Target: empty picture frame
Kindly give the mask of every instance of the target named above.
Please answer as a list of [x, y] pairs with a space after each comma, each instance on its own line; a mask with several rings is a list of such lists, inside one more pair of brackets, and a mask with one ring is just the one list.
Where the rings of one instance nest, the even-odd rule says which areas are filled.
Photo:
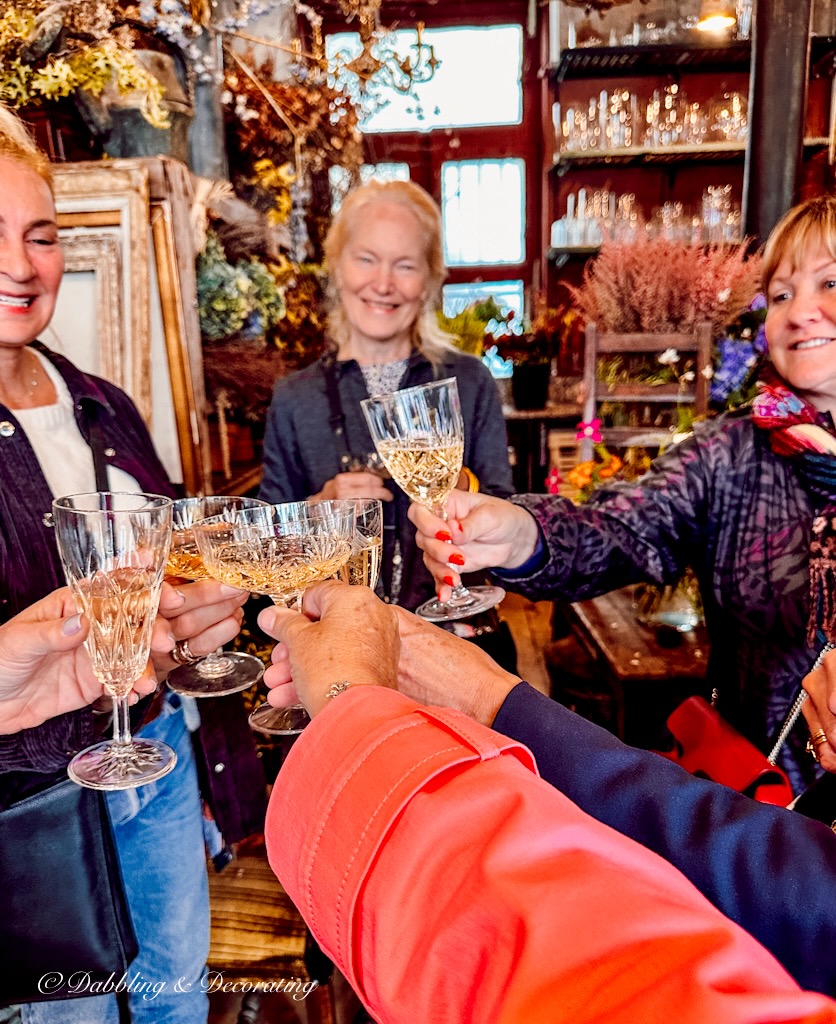
[[[130, 394], [147, 424], [169, 476], [189, 494], [211, 493], [211, 475], [194, 267], [195, 256], [190, 227], [189, 172], [183, 165], [164, 158], [55, 165], [54, 174], [58, 219], [68, 265], [52, 328], [44, 338], [85, 370], [109, 378]], [[119, 286], [114, 288], [113, 273], [118, 274]]]

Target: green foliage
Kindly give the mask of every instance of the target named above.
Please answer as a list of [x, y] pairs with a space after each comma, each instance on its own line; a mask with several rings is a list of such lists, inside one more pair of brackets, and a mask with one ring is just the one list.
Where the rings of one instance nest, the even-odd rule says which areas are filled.
[[283, 295], [270, 271], [258, 259], [241, 260], [232, 266], [227, 260], [218, 236], [209, 230], [205, 247], [197, 260], [197, 293], [201, 332], [206, 340], [216, 341], [236, 336], [252, 339], [260, 338], [285, 315], [286, 309]]
[[475, 301], [459, 313], [452, 317], [446, 316], [441, 309], [437, 311], [437, 320], [440, 328], [451, 336], [457, 347], [470, 354], [481, 357], [483, 353], [486, 335], [490, 336], [490, 344], [494, 343], [493, 332], [506, 329], [511, 316], [510, 312], [502, 310], [494, 298], [491, 296], [485, 299]]

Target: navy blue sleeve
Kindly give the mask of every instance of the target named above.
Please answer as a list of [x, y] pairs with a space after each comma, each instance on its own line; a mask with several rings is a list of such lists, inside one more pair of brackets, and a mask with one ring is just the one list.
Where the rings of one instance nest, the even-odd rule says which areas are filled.
[[836, 995], [836, 836], [824, 825], [787, 810], [757, 803], [723, 786], [695, 778], [676, 765], [651, 752], [632, 748], [522, 682], [507, 696], [492, 726], [498, 731], [526, 745], [535, 756], [542, 776], [590, 815], [654, 851], [678, 868], [711, 902], [768, 948], [803, 988]]

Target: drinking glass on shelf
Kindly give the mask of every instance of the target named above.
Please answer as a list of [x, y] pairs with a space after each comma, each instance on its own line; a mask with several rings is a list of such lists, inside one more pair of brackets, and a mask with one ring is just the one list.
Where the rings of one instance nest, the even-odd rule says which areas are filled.
[[[352, 500], [310, 502], [302, 501], [239, 510], [230, 516], [215, 516], [194, 524], [194, 534], [207, 571], [216, 579], [249, 592], [270, 597], [274, 604], [288, 606], [300, 602], [306, 587], [338, 574], [351, 555], [355, 532], [355, 506]], [[269, 734], [292, 735], [301, 731], [309, 720], [303, 705], [278, 709], [265, 702], [249, 716], [250, 727]]]
[[110, 492], [97, 492], [60, 497], [53, 502], [53, 515], [58, 547], [66, 577], [78, 605], [89, 621], [89, 634], [85, 643], [94, 672], [113, 701], [113, 738], [82, 750], [70, 762], [67, 773], [78, 784], [99, 790], [118, 790], [136, 787], [160, 779], [176, 765], [176, 754], [164, 742], [131, 738], [128, 698], [135, 681], [140, 677], [149, 659], [152, 629], [157, 612], [171, 535], [172, 501], [159, 495]]
[[[410, 498], [446, 519], [446, 503], [459, 478], [463, 464], [464, 428], [456, 379], [450, 378], [425, 385], [404, 389], [385, 396], [362, 400], [361, 404], [375, 446], [393, 479]], [[435, 623], [466, 618], [494, 607], [504, 596], [504, 590], [494, 586], [480, 586], [469, 589], [460, 584], [454, 588], [450, 599], [446, 604], [432, 598], [417, 609], [418, 615]]]
[[[174, 502], [173, 508], [171, 548], [166, 569], [166, 575], [195, 581], [212, 578], [204, 564], [195, 539], [193, 529], [195, 523], [210, 517], [220, 516], [229, 518], [240, 509], [265, 507], [267, 503], [249, 497], [213, 495], [215, 496], [181, 498]], [[264, 666], [260, 659], [245, 653], [226, 652], [220, 649], [191, 664], [181, 665], [169, 674], [167, 684], [173, 691], [183, 695], [198, 697], [228, 695], [246, 689], [262, 677]]]
[[364, 585], [374, 590], [377, 584], [382, 562], [382, 542], [383, 520], [382, 502], [377, 499], [354, 499], [355, 515], [355, 530], [350, 557], [340, 571], [340, 576], [343, 581], [351, 585]]

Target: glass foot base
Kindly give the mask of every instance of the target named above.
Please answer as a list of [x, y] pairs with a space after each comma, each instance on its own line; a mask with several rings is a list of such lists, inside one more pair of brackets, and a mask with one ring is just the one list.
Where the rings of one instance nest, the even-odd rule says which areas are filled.
[[494, 607], [501, 602], [505, 595], [505, 591], [501, 588], [496, 586], [477, 586], [468, 589], [469, 600], [458, 602], [451, 601], [446, 603], [441, 603], [436, 599], [432, 599], [424, 603], [416, 609], [416, 614], [421, 617], [433, 622], [445, 622], [468, 618]]
[[74, 757], [68, 766], [68, 775], [75, 783], [89, 788], [103, 790], [119, 790], [135, 788], [160, 779], [171, 771], [177, 763], [177, 757], [174, 751], [164, 743], [145, 739], [134, 739], [126, 744], [105, 741], [84, 749]]
[[181, 666], [169, 673], [166, 681], [169, 688], [178, 694], [195, 697], [217, 697], [236, 693], [248, 688], [258, 681], [263, 674], [265, 666], [260, 659], [248, 654], [225, 652], [218, 660], [221, 664], [220, 671], [205, 669], [203, 661]]
[[310, 717], [302, 705], [276, 709], [268, 703], [263, 703], [250, 714], [248, 721], [251, 728], [256, 731], [271, 735], [297, 735], [310, 723]]

